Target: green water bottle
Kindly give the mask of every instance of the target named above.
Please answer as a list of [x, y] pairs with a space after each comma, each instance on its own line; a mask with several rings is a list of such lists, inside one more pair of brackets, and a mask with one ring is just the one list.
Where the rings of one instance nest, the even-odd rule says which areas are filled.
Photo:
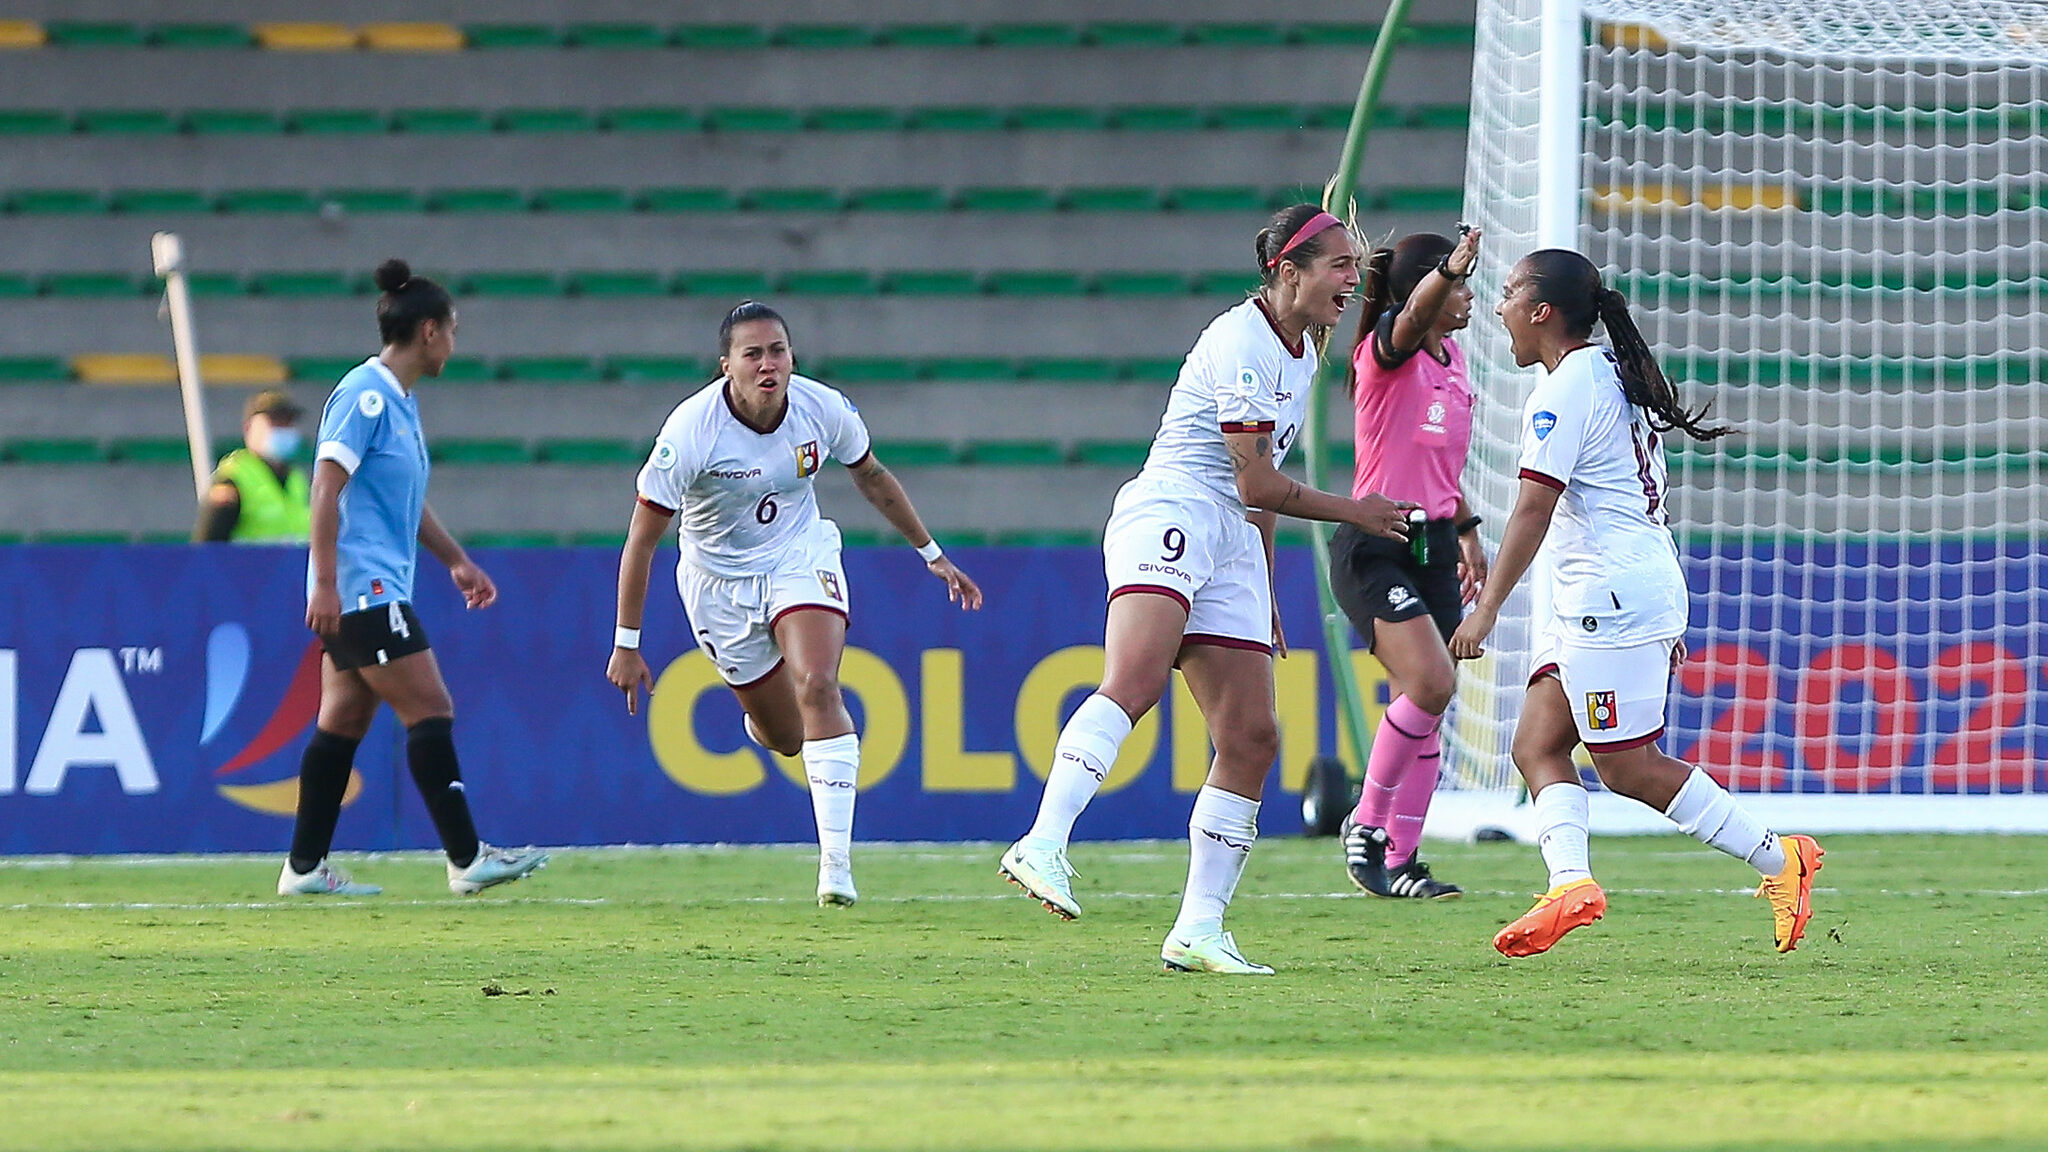
[[1429, 543], [1426, 525], [1428, 518], [1424, 510], [1418, 508], [1408, 510], [1406, 515], [1411, 554], [1417, 567], [1427, 567], [1429, 562]]

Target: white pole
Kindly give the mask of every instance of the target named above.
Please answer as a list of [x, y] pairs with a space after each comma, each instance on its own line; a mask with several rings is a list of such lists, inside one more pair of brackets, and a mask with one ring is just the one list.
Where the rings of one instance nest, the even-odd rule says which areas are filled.
[[1542, 0], [1537, 227], [1536, 239], [1540, 247], [1578, 249], [1582, 196], [1581, 188], [1582, 142], [1581, 135], [1584, 47], [1580, 0]]
[[164, 279], [192, 467], [196, 498], [203, 502], [209, 488], [212, 471], [211, 446], [206, 424], [203, 388], [194, 333], [189, 288], [184, 267], [181, 241], [175, 233], [160, 232], [153, 235], [151, 247], [156, 276]]

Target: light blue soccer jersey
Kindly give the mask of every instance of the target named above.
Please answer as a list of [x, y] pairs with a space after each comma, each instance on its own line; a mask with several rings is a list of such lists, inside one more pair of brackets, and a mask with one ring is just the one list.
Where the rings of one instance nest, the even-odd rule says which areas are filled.
[[[340, 496], [336, 583], [344, 613], [394, 601], [411, 601], [419, 531], [430, 468], [416, 397], [407, 394], [397, 380], [375, 356], [345, 375], [323, 407], [315, 460], [335, 460], [351, 474]], [[315, 579], [309, 561], [307, 581], [309, 596]]]

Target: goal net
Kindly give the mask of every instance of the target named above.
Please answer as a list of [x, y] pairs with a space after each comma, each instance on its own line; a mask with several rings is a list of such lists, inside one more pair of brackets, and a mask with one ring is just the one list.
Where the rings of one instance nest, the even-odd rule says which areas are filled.
[[[2048, 407], [2039, 384], [2048, 229], [2043, 123], [2048, 104], [2048, 5], [1990, 0], [1586, 0], [1578, 24], [1576, 68], [1542, 60], [1544, 0], [1480, 0], [1466, 190], [1468, 218], [1487, 229], [1477, 290], [1495, 294], [1515, 258], [1560, 240], [1585, 252], [1624, 295], [1682, 395], [1740, 433], [1706, 445], [1671, 436], [1672, 518], [1693, 595], [1689, 660], [1677, 682], [1664, 747], [1740, 789], [1798, 796], [1974, 794], [2002, 804], [2014, 793], [2048, 793], [2042, 656], [2048, 592], [2042, 465]], [[1512, 788], [1508, 741], [1526, 677], [1531, 595], [1511, 601], [1488, 659], [1465, 672], [1447, 777], [1463, 788]], [[1513, 498], [1520, 405], [1534, 375], [1515, 368], [1488, 298], [1465, 338], [1480, 399], [1466, 492], [1496, 542]], [[1545, 109], [1575, 118], [1558, 134], [1576, 160], [1542, 172]], [[1563, 230], [1539, 222], [1567, 196]]]

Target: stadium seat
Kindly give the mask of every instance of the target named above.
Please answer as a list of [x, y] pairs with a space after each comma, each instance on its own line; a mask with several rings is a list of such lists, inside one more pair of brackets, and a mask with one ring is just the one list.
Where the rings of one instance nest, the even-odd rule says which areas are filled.
[[1414, 23], [1404, 26], [1402, 37], [1404, 42], [1426, 47], [1471, 47], [1475, 38], [1475, 26], [1468, 24], [1436, 23]]
[[521, 382], [574, 383], [594, 382], [603, 378], [602, 368], [596, 361], [580, 356], [523, 356], [502, 358], [498, 363], [498, 374], [504, 379]]
[[705, 117], [706, 126], [715, 132], [800, 132], [804, 126], [802, 115], [791, 109], [772, 107], [721, 107], [707, 110]]
[[537, 458], [544, 463], [583, 465], [612, 465], [622, 467], [636, 467], [647, 459], [648, 447], [639, 443], [613, 440], [577, 439], [552, 439], [541, 441], [537, 449]]
[[1000, 531], [988, 538], [988, 543], [996, 546], [1041, 548], [1046, 547], [1092, 547], [1100, 543], [1100, 535], [1094, 531], [1035, 529]]
[[[561, 542], [558, 534], [542, 532], [475, 532], [466, 534], [465, 540], [466, 546], [480, 548], [524, 548], [553, 547]], [[465, 463], [496, 463], [499, 461], [465, 461]]]
[[1024, 106], [1016, 109], [1009, 115], [1008, 125], [1017, 129], [1028, 131], [1099, 131], [1108, 127], [1107, 116], [1095, 109], [1071, 106]]
[[1228, 47], [1272, 47], [1285, 46], [1289, 37], [1280, 25], [1259, 23], [1196, 24], [1191, 30], [1191, 41], [1197, 45]]
[[915, 380], [919, 374], [919, 367], [914, 360], [892, 357], [838, 357], [827, 360], [820, 370], [823, 378], [845, 382], [904, 382]]
[[1039, 212], [1052, 210], [1056, 205], [1054, 194], [1048, 189], [1036, 187], [971, 187], [961, 189], [955, 199], [955, 206], [962, 211], [995, 212]]
[[222, 192], [216, 200], [216, 206], [221, 211], [243, 214], [309, 214], [318, 211], [318, 206], [309, 193], [299, 189], [262, 188], [258, 189], [235, 189]]
[[37, 279], [25, 274], [11, 273], [0, 273], [0, 297], [33, 297], [39, 292]]
[[55, 357], [33, 356], [0, 356], [0, 383], [42, 383], [63, 381], [71, 377], [72, 370], [65, 360]]
[[600, 118], [600, 124], [612, 131], [623, 132], [694, 132], [702, 129], [703, 123], [698, 114], [688, 108], [666, 107], [630, 107], [611, 110]]
[[266, 22], [253, 25], [251, 31], [260, 47], [268, 50], [329, 52], [354, 50], [359, 39], [355, 30], [345, 24], [306, 22]]
[[426, 200], [408, 189], [329, 189], [321, 192], [315, 198], [323, 208], [330, 204], [346, 212], [369, 213], [418, 213], [426, 210]]
[[840, 198], [833, 189], [821, 187], [751, 188], [742, 194], [741, 204], [746, 210], [776, 212], [837, 212], [841, 206]]
[[1106, 359], [1066, 357], [1032, 357], [1019, 362], [1018, 369], [1022, 378], [1039, 381], [1062, 382], [1106, 382], [1118, 378], [1118, 369], [1114, 362]]
[[1176, 380], [1182, 364], [1179, 358], [1163, 359], [1135, 358], [1123, 360], [1119, 366], [1119, 375], [1121, 379], [1147, 384], [1171, 384]]
[[461, 30], [450, 24], [431, 22], [364, 23], [359, 30], [362, 47], [375, 51], [400, 52], [455, 52], [466, 48], [466, 38]]
[[1187, 294], [1190, 289], [1190, 280], [1178, 273], [1129, 271], [1100, 272], [1092, 279], [1091, 288], [1096, 293], [1118, 296], [1166, 296]]
[[769, 42], [769, 33], [765, 28], [744, 24], [712, 24], [708, 25], [682, 25], [675, 30], [672, 41], [677, 47], [702, 50], [726, 50], [765, 47]]
[[625, 533], [615, 531], [601, 532], [576, 532], [569, 535], [568, 543], [573, 547], [596, 547], [616, 551], [622, 549], [627, 538]]
[[1226, 105], [1215, 108], [1212, 113], [1215, 125], [1222, 129], [1290, 131], [1310, 127], [1310, 117], [1303, 109], [1289, 105]]
[[365, 109], [307, 109], [291, 113], [285, 120], [288, 131], [311, 135], [374, 134], [389, 130], [389, 122], [383, 114]]
[[939, 441], [898, 441], [873, 444], [875, 454], [886, 466], [911, 468], [947, 466], [959, 462], [959, 455], [950, 444]]
[[1114, 128], [1130, 131], [1186, 131], [1203, 129], [1210, 126], [1209, 114], [1198, 108], [1169, 106], [1124, 106], [1111, 111], [1111, 123]]
[[1294, 25], [1289, 32], [1290, 40], [1303, 46], [1320, 47], [1333, 47], [1370, 46], [1376, 42], [1379, 29], [1375, 24], [1313, 22]]
[[1135, 470], [1143, 465], [1149, 454], [1151, 446], [1149, 441], [1085, 441], [1076, 445], [1074, 459], [1078, 464]]
[[237, 274], [222, 272], [187, 272], [186, 279], [188, 292], [196, 298], [221, 298], [238, 297], [248, 294], [248, 288]]
[[1079, 295], [1086, 293], [1087, 284], [1083, 277], [1073, 272], [1032, 270], [1028, 271], [999, 271], [990, 273], [986, 282], [989, 291], [1001, 295], [1052, 296]]
[[560, 213], [622, 213], [631, 211], [634, 203], [632, 195], [623, 188], [588, 187], [584, 188], [554, 188], [537, 190], [530, 202], [535, 210]]
[[1017, 369], [1008, 359], [967, 357], [949, 357], [929, 360], [922, 365], [922, 374], [935, 381], [954, 382], [988, 382], [1013, 380], [1017, 375]]
[[502, 271], [498, 272], [476, 272], [458, 280], [457, 291], [465, 295], [513, 297], [551, 297], [561, 294], [561, 288], [553, 274], [537, 271]]
[[1105, 22], [1087, 25], [1082, 32], [1084, 42], [1103, 47], [1118, 48], [1153, 48], [1177, 46], [1186, 42], [1186, 35], [1179, 26], [1168, 23]]
[[559, 48], [565, 45], [564, 34], [552, 26], [541, 24], [483, 24], [465, 26], [462, 31], [469, 48], [485, 50], [536, 48]]
[[357, 356], [341, 357], [294, 357], [288, 362], [290, 378], [296, 381], [331, 386], [339, 382], [340, 378], [364, 362], [365, 357]]
[[1426, 188], [1380, 188], [1367, 193], [1363, 198], [1376, 210], [1395, 212], [1422, 212], [1457, 214], [1463, 210], [1464, 193], [1462, 189], [1453, 187]]
[[574, 108], [517, 108], [504, 110], [496, 116], [495, 127], [501, 131], [524, 134], [569, 132], [574, 133], [596, 132], [600, 126], [598, 118], [588, 111]]
[[672, 291], [685, 295], [740, 298], [766, 296], [771, 290], [769, 279], [765, 274], [748, 270], [702, 270], [679, 272], [672, 284]]
[[366, 286], [360, 276], [337, 272], [309, 272], [279, 272], [257, 273], [250, 277], [250, 288], [255, 294], [286, 297], [348, 296], [356, 294]]
[[895, 271], [882, 274], [882, 291], [910, 295], [972, 295], [980, 290], [979, 280], [974, 273], [962, 271]]
[[480, 383], [496, 379], [496, 371], [487, 363], [477, 358], [458, 357], [450, 360], [444, 367], [439, 378], [440, 382], [449, 384], [462, 383]]
[[1080, 31], [1071, 25], [1048, 23], [1001, 23], [988, 26], [982, 31], [981, 42], [991, 47], [1006, 48], [1066, 48], [1081, 44]]
[[1140, 186], [1069, 187], [1059, 198], [1058, 206], [1065, 210], [1094, 212], [1101, 211], [1148, 212], [1160, 211], [1164, 202], [1158, 189]]
[[0, 135], [59, 135], [69, 133], [73, 127], [70, 117], [58, 111], [43, 109], [0, 109]]
[[107, 458], [117, 462], [144, 464], [170, 464], [187, 462], [190, 458], [190, 447], [184, 438], [124, 438], [113, 441], [109, 446]]
[[1065, 463], [1066, 453], [1058, 444], [1048, 441], [983, 441], [969, 444], [964, 455], [965, 462], [981, 466], [1010, 467], [1056, 467]]
[[908, 118], [909, 126], [921, 131], [967, 132], [1001, 131], [1009, 126], [1008, 116], [1001, 110], [987, 107], [925, 107], [911, 112]]
[[526, 210], [528, 203], [526, 196], [516, 190], [508, 188], [455, 188], [435, 190], [428, 195], [427, 204], [429, 211], [451, 213], [479, 213], [520, 212]]
[[486, 133], [492, 131], [492, 122], [487, 114], [475, 109], [453, 108], [415, 108], [396, 110], [392, 116], [391, 125], [398, 131], [419, 134], [471, 134]]
[[110, 297], [134, 296], [144, 289], [139, 279], [119, 273], [80, 272], [51, 273], [43, 278], [41, 291], [44, 295], [58, 297]]
[[150, 385], [171, 384], [177, 382], [177, 370], [169, 355], [143, 353], [90, 353], [74, 356], [71, 360], [71, 374], [82, 383], [108, 385]]
[[267, 112], [256, 110], [212, 109], [187, 112], [182, 127], [193, 134], [210, 135], [239, 134], [273, 134], [285, 130], [281, 119]]
[[875, 46], [877, 35], [866, 27], [854, 25], [820, 24], [812, 25], [796, 24], [779, 27], [770, 34], [769, 41], [772, 46], [806, 49], [854, 49]]
[[285, 383], [290, 375], [283, 360], [277, 357], [263, 354], [235, 353], [207, 353], [200, 356], [200, 376], [208, 385], [234, 387], [267, 387]]
[[708, 370], [701, 361], [687, 357], [643, 355], [609, 357], [606, 366], [607, 374], [625, 383], [694, 383], [706, 381], [715, 373], [715, 366]]
[[150, 43], [156, 46], [172, 49], [193, 49], [248, 48], [255, 42], [248, 28], [238, 24], [198, 23], [179, 23], [158, 26], [151, 30]]
[[702, 212], [721, 213], [735, 211], [738, 206], [737, 198], [726, 189], [713, 187], [669, 187], [643, 189], [635, 201], [635, 206], [640, 210], [652, 212]]
[[882, 107], [833, 107], [814, 110], [808, 117], [806, 126], [812, 130], [838, 132], [879, 131], [896, 131], [904, 126], [904, 118], [893, 109]]
[[8, 19], [0, 21], [0, 51], [34, 49], [43, 47], [47, 41], [47, 32], [39, 22], [33, 20]]
[[783, 276], [778, 291], [786, 293], [824, 295], [871, 295], [877, 291], [875, 284], [866, 271], [852, 270], [802, 270], [787, 273]]
[[668, 288], [660, 275], [650, 272], [616, 271], [572, 272], [567, 281], [567, 290], [574, 295], [597, 297], [658, 296], [667, 294]]
[[883, 29], [878, 36], [878, 44], [907, 48], [960, 48], [976, 46], [979, 36], [971, 25], [962, 24], [925, 23], [896, 25]]
[[944, 212], [949, 206], [949, 198], [943, 189], [935, 186], [916, 187], [890, 187], [859, 189], [849, 192], [846, 202], [848, 209], [862, 211], [921, 212]]
[[1167, 206], [1177, 211], [1208, 212], [1264, 213], [1269, 210], [1269, 195], [1258, 188], [1250, 186], [1202, 186], [1174, 188], [1167, 193]]
[[157, 109], [89, 109], [80, 111], [76, 117], [76, 125], [80, 131], [98, 134], [145, 135], [166, 135], [178, 132], [178, 122], [170, 113]]
[[435, 463], [455, 466], [524, 464], [532, 461], [532, 455], [522, 441], [511, 439], [473, 439], [441, 438], [430, 442], [430, 457]]
[[124, 22], [88, 22], [53, 21], [43, 27], [51, 45], [68, 48], [137, 48], [147, 46], [147, 36], [141, 26]]

